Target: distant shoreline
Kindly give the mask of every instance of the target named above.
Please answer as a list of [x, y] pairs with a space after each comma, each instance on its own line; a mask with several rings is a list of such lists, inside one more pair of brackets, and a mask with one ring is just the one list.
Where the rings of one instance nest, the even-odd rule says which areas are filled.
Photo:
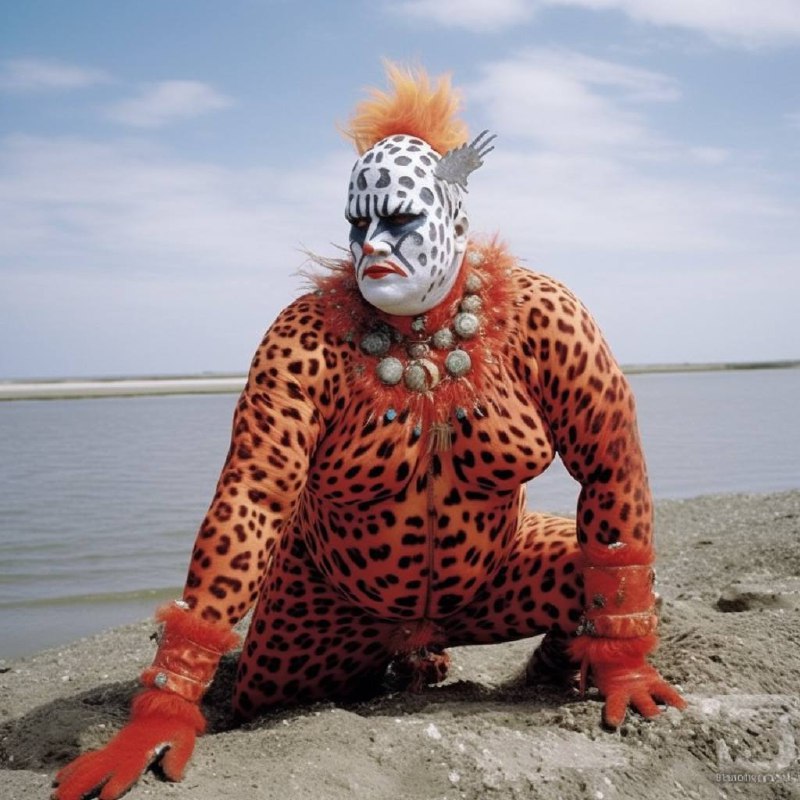
[[635, 364], [621, 366], [625, 374], [669, 373], [678, 372], [697, 372], [720, 371], [790, 369], [800, 368], [800, 360], [775, 360], [771, 361], [723, 362], [700, 363]]
[[94, 399], [98, 398], [201, 394], [230, 394], [240, 392], [245, 385], [246, 375], [214, 375], [188, 376], [121, 377], [104, 378], [0, 381], [0, 401], [37, 400]]
[[[246, 375], [242, 374], [212, 373], [213, 374], [193, 375], [43, 379], [0, 380], [0, 401], [29, 400], [53, 400], [199, 394], [230, 394], [240, 392], [245, 385]], [[800, 360], [774, 360], [776, 361], [701, 363], [639, 364], [623, 365], [623, 370], [627, 375], [664, 373], [781, 369], [800, 369]]]

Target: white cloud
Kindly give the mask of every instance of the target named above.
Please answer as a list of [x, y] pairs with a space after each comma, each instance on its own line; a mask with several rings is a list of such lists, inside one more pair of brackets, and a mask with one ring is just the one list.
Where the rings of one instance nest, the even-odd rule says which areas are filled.
[[597, 154], [578, 155], [547, 152], [533, 154], [519, 148], [505, 151], [498, 147], [491, 164], [491, 183], [481, 185], [470, 198], [470, 206], [484, 222], [513, 237], [520, 249], [545, 262], [562, 254], [616, 254], [624, 259], [634, 254], [673, 254], [683, 258], [767, 247], [769, 229], [779, 228], [788, 213], [764, 192], [727, 176], [662, 176], [643, 172], [639, 167]]
[[[552, 6], [573, 6], [599, 11], [615, 10], [626, 14], [635, 20], [651, 24], [677, 27], [699, 32], [717, 40], [751, 46], [774, 43], [786, 43], [800, 39], [800, 4], [795, 0], [541, 0], [544, 4]], [[535, 5], [539, 5], [540, 0], [536, 0]]]
[[784, 291], [772, 306], [766, 286], [782, 285], [790, 292], [800, 291], [795, 254], [800, 248], [797, 196], [780, 198], [772, 175], [759, 174], [750, 155], [717, 146], [713, 140], [696, 143], [663, 136], [647, 116], [653, 102], [680, 102], [682, 88], [669, 76], [569, 52], [538, 49], [481, 66], [478, 82], [465, 87], [470, 105], [486, 126], [500, 134], [496, 148], [472, 182], [468, 203], [472, 218], [483, 230], [497, 231], [532, 268], [557, 276], [578, 293], [598, 319], [618, 357], [625, 362], [711, 360], [787, 357], [787, 336], [797, 325]]
[[564, 49], [539, 49], [530, 52], [538, 63], [544, 67], [558, 71], [574, 80], [591, 85], [615, 89], [628, 100], [656, 102], [661, 101], [673, 101], [680, 98], [680, 91], [677, 82], [669, 76], [641, 68], [609, 61], [585, 55], [576, 51]]
[[32, 92], [52, 90], [71, 90], [84, 88], [109, 81], [109, 76], [104, 72], [51, 60], [37, 59], [12, 59], [4, 62], [0, 68], [0, 90], [19, 92]]
[[567, 50], [530, 50], [518, 56], [484, 65], [481, 80], [466, 88], [471, 98], [485, 105], [489, 111], [493, 128], [507, 135], [525, 137], [554, 150], [578, 151], [601, 148], [657, 147], [656, 137], [647, 131], [644, 119], [636, 105], [644, 101], [667, 101], [679, 98], [678, 86], [669, 77], [650, 71], [588, 57]]
[[342, 210], [352, 156], [345, 149], [296, 171], [267, 168], [237, 170], [185, 159], [139, 141], [96, 141], [77, 138], [16, 136], [0, 141], [0, 298], [0, 335], [7, 332], [20, 346], [0, 352], [0, 375], [141, 373], [244, 369], [264, 330], [281, 309], [300, 293], [306, 282], [299, 274], [306, 261], [304, 249], [335, 256], [331, 241], [346, 245], [347, 233]]
[[572, 7], [598, 12], [617, 11], [641, 23], [684, 29], [697, 32], [723, 43], [749, 46], [789, 43], [800, 39], [800, 4], [795, 0], [499, 0], [491, 4], [483, 0], [396, 0], [389, 7], [394, 13], [436, 23], [448, 27], [458, 27], [478, 32], [497, 32], [525, 22], [549, 8]]
[[527, 0], [494, 0], [490, 3], [485, 0], [400, 0], [394, 0], [386, 5], [387, 10], [401, 16], [405, 16], [424, 23], [436, 23], [446, 27], [459, 28], [480, 32], [501, 30], [526, 21], [532, 17], [538, 4]]
[[[0, 142], [0, 240], [5, 241], [0, 260], [8, 268], [113, 271], [136, 274], [152, 272], [195, 275], [232, 270], [240, 274], [296, 268], [302, 260], [299, 247], [324, 248], [331, 238], [346, 239], [342, 213], [345, 184], [350, 165], [346, 152], [310, 166], [307, 171], [289, 172], [266, 168], [238, 171], [186, 160], [139, 142], [101, 142], [75, 138], [14, 136]], [[297, 253], [292, 265], [285, 264], [286, 253]], [[303, 190], [313, 182], [314, 193]]]
[[144, 89], [138, 97], [118, 102], [109, 107], [107, 111], [109, 117], [118, 123], [143, 128], [157, 128], [174, 121], [193, 117], [227, 108], [233, 104], [232, 99], [201, 82], [184, 80], [170, 80], [151, 85]]
[[468, 200], [501, 229], [515, 231], [530, 253], [553, 255], [558, 252], [701, 253], [733, 251], [751, 241], [767, 243], [789, 213], [757, 183], [757, 178], [739, 176], [730, 150], [712, 145], [677, 142], [660, 135], [649, 123], [645, 109], [652, 101], [678, 101], [681, 89], [669, 76], [564, 50], [530, 50], [517, 56], [483, 65], [478, 82], [465, 88], [472, 105], [482, 106], [488, 128], [501, 134], [496, 151], [488, 158], [484, 171], [494, 177]]
[[732, 152], [727, 148], [703, 146], [694, 146], [689, 148], [688, 152], [691, 158], [699, 163], [709, 165], [718, 165], [729, 161], [732, 156]]

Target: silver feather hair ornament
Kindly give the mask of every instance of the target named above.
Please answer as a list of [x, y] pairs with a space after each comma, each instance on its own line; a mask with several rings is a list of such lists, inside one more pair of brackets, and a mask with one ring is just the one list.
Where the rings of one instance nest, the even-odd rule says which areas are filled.
[[489, 135], [489, 130], [484, 130], [469, 144], [465, 144], [450, 150], [441, 157], [434, 170], [435, 177], [460, 187], [463, 191], [467, 192], [467, 180], [469, 175], [483, 164], [483, 158], [490, 152], [495, 149], [491, 142], [496, 138], [495, 134]]

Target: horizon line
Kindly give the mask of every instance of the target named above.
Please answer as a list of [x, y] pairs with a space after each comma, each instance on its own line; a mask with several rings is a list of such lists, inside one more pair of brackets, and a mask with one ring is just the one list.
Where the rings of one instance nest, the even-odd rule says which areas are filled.
[[[189, 374], [164, 374], [20, 379], [14, 378], [0, 378], [0, 401], [86, 399], [109, 397], [131, 397], [165, 395], [211, 394], [229, 394], [241, 392], [247, 378], [247, 373], [217, 372], [204, 372]], [[682, 362], [621, 365], [623, 372], [628, 375], [691, 372], [784, 369], [800, 368], [800, 359], [729, 362]]]

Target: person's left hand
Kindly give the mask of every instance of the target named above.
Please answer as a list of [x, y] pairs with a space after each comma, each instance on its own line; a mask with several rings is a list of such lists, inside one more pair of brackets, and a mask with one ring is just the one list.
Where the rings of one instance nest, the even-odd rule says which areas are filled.
[[622, 724], [629, 706], [635, 709], [646, 718], [652, 718], [661, 713], [656, 701], [682, 709], [686, 707], [686, 702], [678, 692], [659, 675], [658, 671], [643, 660], [636, 665], [605, 662], [592, 664], [590, 668], [593, 682], [605, 699], [603, 714], [604, 722], [611, 727], [616, 728]]

